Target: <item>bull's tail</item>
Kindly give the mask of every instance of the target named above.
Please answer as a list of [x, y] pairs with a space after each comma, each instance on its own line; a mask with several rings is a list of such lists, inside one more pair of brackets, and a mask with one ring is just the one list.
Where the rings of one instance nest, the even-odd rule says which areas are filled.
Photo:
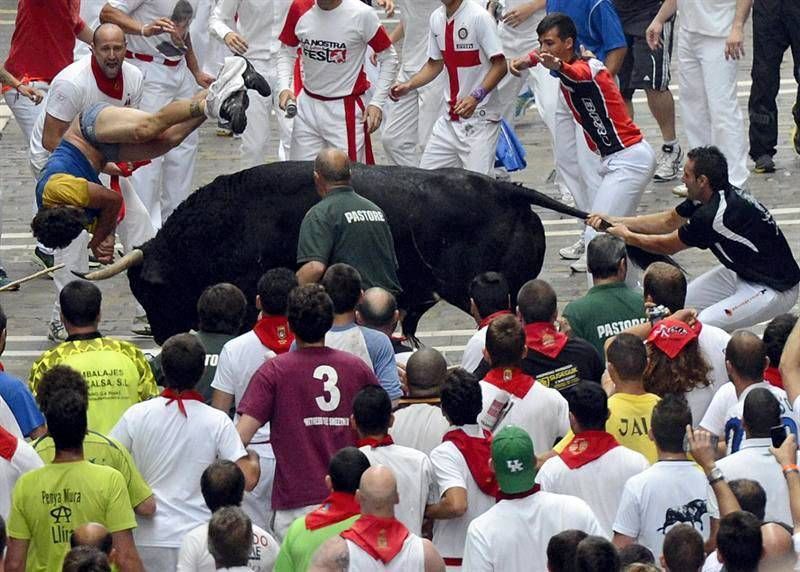
[[[518, 183], [498, 182], [503, 189], [517, 196], [524, 197], [530, 204], [583, 220], [587, 218], [589, 213], [567, 205], [540, 192], [526, 187]], [[627, 249], [629, 259], [643, 270], [655, 262], [665, 262], [682, 270], [681, 266], [670, 256], [650, 252], [628, 244]]]

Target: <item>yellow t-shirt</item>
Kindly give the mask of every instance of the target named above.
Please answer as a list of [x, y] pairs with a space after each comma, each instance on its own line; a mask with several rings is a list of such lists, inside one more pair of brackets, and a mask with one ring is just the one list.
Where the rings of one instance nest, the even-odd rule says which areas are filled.
[[55, 365], [67, 365], [80, 372], [87, 383], [89, 392], [88, 429], [107, 435], [130, 406], [158, 395], [158, 390], [150, 367], [143, 353], [134, 345], [125, 341], [102, 337], [65, 342], [47, 351], [33, 364], [29, 378], [30, 389], [35, 396], [41, 377]]
[[11, 510], [8, 523], [8, 533], [10, 537], [28, 541], [26, 572], [49, 572], [61, 570], [63, 558], [70, 548], [70, 536], [74, 528], [88, 522], [102, 523], [112, 533], [135, 528], [136, 522], [122, 474], [112, 468], [93, 464], [85, 461], [51, 464], [25, 474], [18, 479], [13, 492]]
[[[657, 462], [657, 453], [655, 444], [648, 436], [653, 409], [660, 399], [657, 395], [649, 393], [638, 395], [616, 393], [608, 399], [609, 418], [606, 424], [606, 431], [612, 434], [621, 445], [638, 452], [645, 456], [651, 464]], [[553, 449], [560, 454], [575, 436], [570, 430], [567, 434]]]

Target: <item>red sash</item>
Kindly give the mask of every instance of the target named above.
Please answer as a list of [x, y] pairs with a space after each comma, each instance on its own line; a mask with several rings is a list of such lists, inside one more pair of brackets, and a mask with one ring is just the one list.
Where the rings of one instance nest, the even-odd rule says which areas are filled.
[[405, 540], [409, 534], [408, 529], [399, 521], [395, 518], [382, 518], [371, 515], [362, 515], [351, 528], [341, 533], [341, 537], [353, 542], [375, 559], [387, 564], [402, 550]]
[[490, 324], [493, 320], [502, 315], [507, 315], [512, 313], [507, 310], [502, 310], [491, 314], [483, 319], [479, 324], [478, 329], [482, 329]]
[[599, 458], [612, 449], [620, 445], [612, 434], [604, 431], [584, 431], [574, 437], [567, 447], [560, 454], [562, 461], [571, 469], [575, 469]]
[[165, 388], [160, 395], [168, 400], [165, 406], [168, 406], [174, 402], [177, 402], [180, 411], [186, 418], [187, 415], [184, 403], [185, 400], [191, 400], [198, 401], [205, 404], [205, 399], [202, 394], [194, 390], [185, 390], [179, 392], [171, 388]]
[[369, 446], [373, 448], [391, 445], [395, 443], [394, 442], [391, 436], [387, 434], [381, 439], [377, 439], [369, 437], [357, 440], [357, 447], [362, 448], [360, 447]]
[[517, 367], [504, 367], [491, 369], [484, 377], [484, 381], [521, 399], [525, 397], [535, 382], [534, 378], [528, 375], [523, 373], [521, 369]]
[[496, 477], [490, 463], [491, 453], [491, 433], [483, 428], [484, 437], [473, 437], [464, 432], [462, 428], [448, 431], [443, 437], [442, 442], [452, 442], [464, 457], [470, 472], [480, 490], [489, 496], [496, 497], [499, 491]]
[[552, 359], [558, 356], [567, 343], [569, 338], [563, 333], [558, 332], [552, 324], [547, 322], [536, 322], [525, 325], [526, 341], [526, 345], [528, 348], [538, 352]]
[[278, 354], [286, 353], [289, 350], [294, 339], [294, 335], [289, 327], [288, 320], [285, 316], [271, 316], [267, 315], [260, 318], [253, 328], [253, 331], [264, 346]]
[[307, 530], [314, 530], [335, 524], [350, 518], [360, 513], [360, 507], [353, 494], [333, 491], [320, 506], [305, 517], [305, 526]]
[[93, 56], [91, 59], [91, 67], [98, 89], [104, 94], [118, 100], [122, 100], [123, 94], [123, 76], [122, 65], [120, 65], [119, 71], [117, 77], [113, 79], [108, 78], [104, 73], [102, 69]]

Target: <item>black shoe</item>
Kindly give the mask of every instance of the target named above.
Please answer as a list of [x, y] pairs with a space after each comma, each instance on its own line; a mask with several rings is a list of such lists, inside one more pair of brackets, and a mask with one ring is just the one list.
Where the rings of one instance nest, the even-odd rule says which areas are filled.
[[769, 155], [765, 154], [758, 157], [755, 161], [754, 172], [760, 174], [771, 173], [775, 173], [775, 164], [773, 158]]
[[[14, 281], [8, 277], [6, 271], [0, 267], [0, 287], [6, 287]], [[17, 284], [7, 289], [7, 291], [18, 291], [21, 285]]]
[[221, 105], [219, 114], [222, 119], [230, 122], [230, 127], [234, 134], [240, 134], [245, 130], [247, 123], [246, 110], [249, 105], [249, 99], [246, 90], [241, 90], [229, 95]]
[[265, 78], [259, 73], [255, 69], [249, 61], [243, 56], [238, 56], [245, 60], [246, 63], [246, 67], [242, 74], [245, 86], [249, 89], [255, 90], [263, 97], [269, 97], [271, 94], [271, 89]]

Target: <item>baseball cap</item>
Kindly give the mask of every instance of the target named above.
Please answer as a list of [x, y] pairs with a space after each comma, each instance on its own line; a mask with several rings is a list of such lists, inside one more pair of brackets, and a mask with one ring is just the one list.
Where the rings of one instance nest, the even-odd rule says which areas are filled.
[[670, 359], [674, 359], [684, 348], [691, 341], [697, 339], [702, 327], [699, 321], [696, 321], [694, 325], [690, 326], [683, 321], [667, 318], [656, 323], [647, 338], [647, 342], [651, 343], [667, 355]]
[[503, 493], [512, 494], [526, 492], [535, 486], [536, 462], [532, 441], [528, 433], [520, 427], [514, 426], [506, 426], [492, 438], [492, 459], [499, 487]]

